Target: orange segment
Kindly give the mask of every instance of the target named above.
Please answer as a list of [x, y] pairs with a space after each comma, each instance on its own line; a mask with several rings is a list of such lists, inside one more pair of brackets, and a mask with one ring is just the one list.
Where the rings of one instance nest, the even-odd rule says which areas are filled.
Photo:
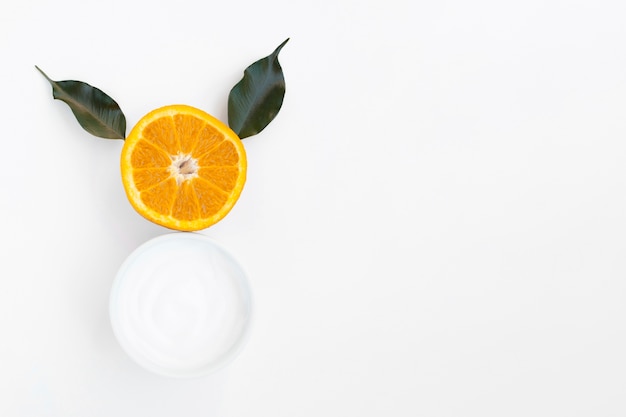
[[170, 117], [162, 117], [150, 122], [143, 130], [142, 137], [151, 142], [159, 148], [170, 154], [176, 154], [180, 151], [173, 119]]
[[178, 188], [172, 209], [172, 216], [177, 219], [188, 221], [199, 218], [199, 214], [200, 212], [198, 202], [195, 191], [191, 183], [193, 181], [184, 181]]
[[173, 105], [157, 109], [149, 113], [140, 120], [125, 140], [121, 160], [122, 181], [129, 200], [137, 212], [149, 220], [172, 229], [188, 231], [201, 230], [221, 220], [233, 207], [240, 195], [245, 182], [247, 164], [245, 151], [239, 137], [223, 123], [201, 110], [186, 105]]
[[151, 208], [156, 213], [166, 215], [170, 213], [177, 190], [176, 181], [171, 178], [161, 183], [154, 187], [140, 193], [141, 201], [146, 206]]
[[234, 144], [228, 141], [223, 141], [210, 151], [202, 155], [198, 159], [200, 166], [237, 166], [239, 159], [239, 153]]
[[196, 145], [198, 140], [198, 135], [205, 126], [206, 124], [200, 119], [192, 115], [186, 114], [176, 114], [173, 118], [178, 138], [179, 137], [187, 137], [187, 140], [180, 141], [181, 151], [183, 153], [188, 154], [192, 152]]
[[227, 195], [207, 181], [199, 180], [194, 181], [194, 186], [199, 203], [200, 215], [209, 217], [215, 215], [227, 202]]
[[211, 167], [201, 167], [198, 172], [199, 177], [207, 180], [226, 192], [236, 186], [239, 170], [235, 167], [217, 167], [213, 166]]
[[142, 191], [152, 187], [168, 179], [171, 175], [167, 168], [149, 168], [145, 169], [137, 169], [133, 170], [133, 179], [135, 183], [136, 187], [138, 191]]
[[217, 129], [210, 125], [205, 125], [203, 129], [199, 133], [198, 140], [196, 145], [193, 149], [192, 154], [196, 159], [208, 153], [220, 143], [224, 140], [223, 136]]
[[133, 168], [153, 168], [160, 167], [165, 168], [170, 166], [171, 160], [167, 153], [163, 151], [146, 141], [142, 141], [137, 143], [133, 152], [130, 156], [130, 163]]

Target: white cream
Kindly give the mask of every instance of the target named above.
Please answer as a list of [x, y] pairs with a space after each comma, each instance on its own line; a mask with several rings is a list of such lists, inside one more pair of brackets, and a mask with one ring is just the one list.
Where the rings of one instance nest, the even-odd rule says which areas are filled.
[[159, 373], [175, 376], [196, 375], [220, 365], [236, 354], [244, 338], [249, 324], [251, 309], [250, 295], [245, 275], [234, 259], [214, 243], [201, 235], [193, 233], [173, 233], [149, 241], [132, 254], [120, 269], [111, 294], [111, 317], [114, 331], [121, 345], [133, 359], [145, 367]]

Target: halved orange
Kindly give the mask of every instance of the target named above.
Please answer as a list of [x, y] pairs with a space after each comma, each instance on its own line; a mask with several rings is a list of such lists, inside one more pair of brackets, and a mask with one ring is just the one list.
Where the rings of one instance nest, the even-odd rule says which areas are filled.
[[125, 140], [121, 155], [121, 171], [123, 184], [129, 200], [137, 212], [150, 221], [171, 229], [186, 231], [201, 230], [214, 224], [226, 216], [238, 199], [245, 183], [247, 163], [244, 147], [239, 137], [226, 125], [214, 117], [199, 109], [184, 105], [172, 105], [156, 109], [144, 116], [135, 126]]

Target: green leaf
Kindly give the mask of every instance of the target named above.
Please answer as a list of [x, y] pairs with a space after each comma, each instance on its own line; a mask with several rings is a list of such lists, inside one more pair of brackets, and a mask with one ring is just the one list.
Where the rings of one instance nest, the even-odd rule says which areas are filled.
[[289, 39], [287, 39], [270, 55], [255, 62], [244, 70], [244, 76], [232, 89], [229, 95], [228, 106], [228, 123], [230, 127], [241, 139], [258, 134], [273, 120], [278, 113], [282, 105], [285, 92], [285, 82], [281, 66], [278, 60], [278, 54]]
[[69, 106], [79, 123], [85, 130], [93, 135], [104, 138], [113, 139], [125, 139], [126, 123], [125, 117], [118, 104], [109, 96], [97, 88], [83, 82], [70, 80], [62, 81], [53, 81], [40, 69], [36, 65], [36, 69], [51, 83], [54, 99], [58, 99], [65, 102]]

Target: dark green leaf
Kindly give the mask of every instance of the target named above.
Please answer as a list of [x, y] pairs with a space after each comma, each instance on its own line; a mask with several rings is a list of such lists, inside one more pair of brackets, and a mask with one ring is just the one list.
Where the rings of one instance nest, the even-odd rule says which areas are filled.
[[289, 39], [287, 39], [270, 55], [255, 62], [246, 69], [243, 77], [232, 89], [229, 95], [228, 106], [228, 122], [230, 127], [241, 139], [258, 134], [273, 120], [278, 113], [282, 105], [285, 92], [285, 82], [281, 66], [278, 60], [278, 54]]
[[99, 137], [111, 139], [125, 139], [126, 119], [119, 106], [112, 98], [97, 88], [83, 82], [70, 80], [62, 81], [53, 81], [40, 69], [36, 67], [39, 72], [48, 80], [52, 87], [54, 98], [63, 101], [68, 104], [80, 125], [88, 132]]

